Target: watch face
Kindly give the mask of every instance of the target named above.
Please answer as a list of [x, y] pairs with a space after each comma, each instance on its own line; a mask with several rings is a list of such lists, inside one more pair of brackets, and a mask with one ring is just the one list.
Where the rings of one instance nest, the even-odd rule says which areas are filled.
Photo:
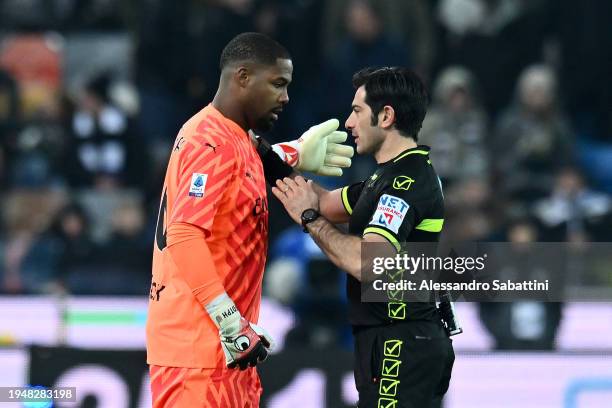
[[316, 212], [312, 209], [306, 209], [304, 213], [304, 217], [308, 219], [312, 219], [315, 215], [316, 217]]
[[302, 215], [302, 220], [308, 222], [312, 221], [318, 217], [318, 214], [316, 210], [312, 209], [308, 209], [304, 211]]

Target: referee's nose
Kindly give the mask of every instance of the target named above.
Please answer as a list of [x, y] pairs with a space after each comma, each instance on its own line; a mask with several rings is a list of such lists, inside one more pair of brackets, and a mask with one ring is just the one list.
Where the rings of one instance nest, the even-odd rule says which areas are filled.
[[352, 130], [354, 127], [355, 120], [354, 119], [354, 112], [352, 112], [346, 120], [345, 123], [345, 129], [346, 127], [347, 131], [352, 132]]

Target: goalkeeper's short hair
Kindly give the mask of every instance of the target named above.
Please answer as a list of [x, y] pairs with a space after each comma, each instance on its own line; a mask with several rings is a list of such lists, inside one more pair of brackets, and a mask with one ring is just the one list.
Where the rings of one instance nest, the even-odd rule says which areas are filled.
[[242, 62], [252, 62], [268, 66], [276, 64], [277, 59], [291, 59], [290, 55], [286, 48], [276, 41], [265, 34], [250, 32], [240, 34], [232, 39], [225, 47], [221, 53], [220, 62], [220, 69], [222, 70], [226, 67], [232, 64]]

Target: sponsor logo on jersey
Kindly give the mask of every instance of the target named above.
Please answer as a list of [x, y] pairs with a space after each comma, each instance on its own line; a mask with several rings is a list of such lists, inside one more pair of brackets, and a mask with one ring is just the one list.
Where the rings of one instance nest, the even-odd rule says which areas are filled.
[[398, 233], [400, 227], [410, 207], [403, 199], [386, 194], [385, 194], [380, 197], [376, 210], [370, 223], [370, 225], [376, 225], [384, 227], [396, 233]]
[[203, 197], [206, 185], [207, 179], [207, 174], [193, 173], [192, 175], [190, 187], [188, 195], [194, 197]]

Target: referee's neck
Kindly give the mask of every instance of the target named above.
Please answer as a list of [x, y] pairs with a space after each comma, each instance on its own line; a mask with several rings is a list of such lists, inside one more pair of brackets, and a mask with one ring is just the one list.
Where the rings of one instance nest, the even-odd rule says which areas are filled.
[[417, 147], [417, 144], [412, 137], [405, 137], [395, 130], [389, 132], [385, 137], [385, 141], [380, 146], [377, 152], [374, 153], [374, 157], [377, 163], [384, 163], [394, 158], [404, 151], [410, 149]]

